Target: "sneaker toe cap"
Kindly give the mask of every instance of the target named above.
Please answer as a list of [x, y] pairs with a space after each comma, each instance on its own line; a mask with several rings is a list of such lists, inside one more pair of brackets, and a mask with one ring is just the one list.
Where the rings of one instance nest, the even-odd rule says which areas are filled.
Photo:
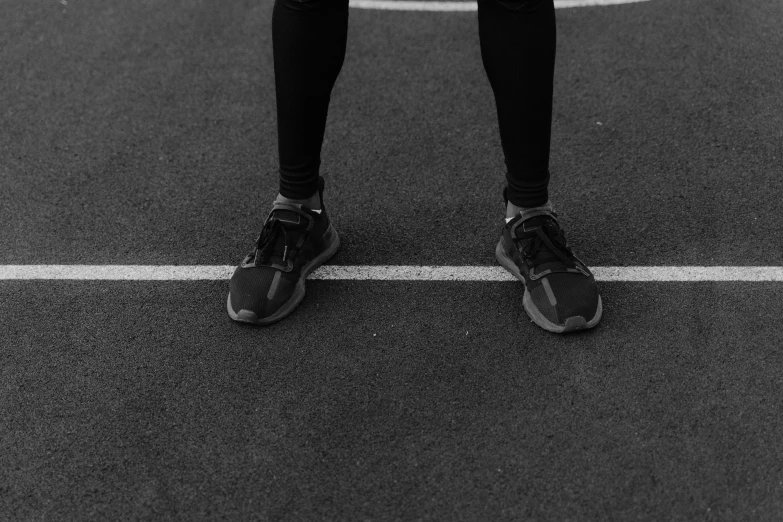
[[258, 267], [244, 268], [238, 267], [231, 278], [229, 288], [229, 305], [232, 316], [236, 316], [236, 320], [247, 322], [258, 322], [270, 317], [281, 309], [291, 298], [295, 290], [295, 282], [291, 281], [285, 273], [270, 267]]
[[[542, 278], [540, 285], [536, 286], [531, 292], [531, 298], [536, 307], [545, 318], [555, 325], [562, 326], [569, 330], [574, 330], [587, 327], [587, 323], [595, 317], [598, 311], [600, 298], [598, 288], [593, 278], [579, 274], [563, 273], [558, 273]], [[580, 326], [583, 322], [585, 326]]]

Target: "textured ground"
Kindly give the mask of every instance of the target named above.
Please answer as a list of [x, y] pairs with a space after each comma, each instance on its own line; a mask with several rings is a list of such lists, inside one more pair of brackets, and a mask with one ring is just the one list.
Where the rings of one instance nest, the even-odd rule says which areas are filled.
[[[530, 324], [521, 308], [521, 288], [514, 283], [310, 282], [306, 302], [286, 321], [262, 329], [233, 324], [225, 313], [226, 282], [46, 282], [0, 281], [0, 519], [302, 519], [777, 520], [783, 517], [782, 336], [775, 320], [783, 311], [780, 283], [603, 283], [605, 318], [596, 330], [562, 338]], [[0, 190], [0, 264], [234, 264], [248, 251], [275, 193], [277, 172], [270, 2], [191, 0], [159, 2], [0, 0]], [[782, 265], [783, 105], [783, 4], [775, 0], [657, 0], [630, 5], [559, 10], [551, 195], [576, 252], [591, 265]], [[491, 265], [502, 216], [503, 163], [491, 91], [481, 66], [475, 13], [416, 13], [352, 10], [347, 58], [334, 92], [323, 155], [328, 204], [344, 243], [333, 264]]]

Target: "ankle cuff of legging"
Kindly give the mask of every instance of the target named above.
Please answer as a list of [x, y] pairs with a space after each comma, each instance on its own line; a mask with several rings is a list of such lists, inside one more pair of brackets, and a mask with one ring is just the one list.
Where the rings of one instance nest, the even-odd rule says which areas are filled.
[[318, 180], [319, 176], [317, 172], [313, 175], [292, 180], [281, 177], [279, 181], [279, 191], [282, 196], [291, 199], [307, 199], [318, 193], [319, 185]]
[[548, 190], [536, 192], [520, 192], [516, 193], [509, 187], [507, 191], [507, 199], [514, 205], [524, 208], [532, 208], [545, 206], [549, 200]]

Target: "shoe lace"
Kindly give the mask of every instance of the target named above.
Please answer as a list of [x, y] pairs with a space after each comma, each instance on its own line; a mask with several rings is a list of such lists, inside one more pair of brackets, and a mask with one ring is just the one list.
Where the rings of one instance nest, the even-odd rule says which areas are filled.
[[[567, 245], [565, 234], [554, 219], [550, 218], [545, 218], [540, 221], [540, 226], [532, 230], [536, 235], [521, 238], [517, 240], [522, 243], [520, 251], [524, 259], [531, 262], [538, 256], [543, 246], [557, 258], [569, 266], [574, 264], [574, 254]], [[551, 259], [551, 255], [546, 257]]]
[[[302, 225], [297, 225], [290, 223], [284, 225], [275, 215], [276, 207], [272, 212], [266, 222], [256, 242], [255, 259], [255, 265], [263, 265], [268, 263], [273, 254], [281, 255], [283, 263], [295, 254], [295, 250], [300, 238], [301, 233], [307, 228], [307, 221]], [[293, 207], [289, 209], [286, 205], [286, 210], [292, 210], [306, 217], [308, 217]]]

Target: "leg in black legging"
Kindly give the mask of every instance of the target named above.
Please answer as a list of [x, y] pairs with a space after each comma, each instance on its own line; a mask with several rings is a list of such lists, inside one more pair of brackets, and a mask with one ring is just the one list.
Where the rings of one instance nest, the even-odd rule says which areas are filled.
[[548, 200], [550, 139], [551, 133], [553, 81], [555, 58], [556, 36], [555, 16], [553, 0], [478, 0], [478, 22], [482, 61], [495, 97], [501, 141], [507, 168], [508, 199], [514, 205], [525, 208], [543, 206]]
[[279, 189], [282, 196], [293, 199], [307, 199], [317, 192], [321, 150], [331, 92], [343, 64], [346, 48], [348, 24], [348, 0], [276, 0], [273, 8], [272, 27], [275, 82], [277, 110], [280, 175]]

